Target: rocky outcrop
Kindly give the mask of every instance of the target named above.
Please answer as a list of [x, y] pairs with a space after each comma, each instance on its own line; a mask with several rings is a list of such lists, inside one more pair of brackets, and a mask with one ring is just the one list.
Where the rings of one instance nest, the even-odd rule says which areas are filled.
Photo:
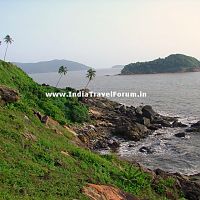
[[189, 176], [184, 176], [178, 173], [174, 173], [174, 174], [166, 172], [160, 169], [157, 169], [153, 172], [155, 172], [156, 176], [155, 175], [156, 178], [161, 177], [165, 179], [168, 178], [174, 178], [175, 182], [175, 187], [183, 192], [184, 197], [189, 200], [199, 200], [200, 198], [200, 184], [199, 184], [191, 179]]
[[199, 121], [196, 123], [192, 124], [190, 128], [186, 129], [186, 132], [200, 132], [200, 121]]
[[128, 193], [126, 193], [119, 189], [111, 186], [103, 185], [88, 184], [88, 185], [83, 188], [83, 193], [88, 196], [91, 200], [141, 200]]
[[3, 105], [7, 103], [13, 103], [18, 101], [20, 97], [19, 96], [18, 92], [12, 89], [5, 86], [1, 86], [0, 84], [0, 104], [4, 104]]
[[[106, 148], [117, 148], [119, 145], [119, 141], [113, 139], [113, 136], [117, 136], [118, 138], [122, 138], [128, 140], [138, 141], [141, 139], [146, 137], [151, 134], [156, 130], [165, 127], [182, 126], [182, 124], [176, 120], [178, 118], [163, 116], [154, 111], [150, 105], [136, 107], [130, 106], [126, 106], [116, 102], [109, 100], [105, 98], [89, 98], [82, 101], [89, 107], [90, 113], [90, 117], [93, 123], [85, 123], [82, 127], [78, 126], [74, 126], [73, 129], [78, 135], [79, 139], [84, 143], [91, 149]], [[114, 141], [115, 142], [109, 142]]]

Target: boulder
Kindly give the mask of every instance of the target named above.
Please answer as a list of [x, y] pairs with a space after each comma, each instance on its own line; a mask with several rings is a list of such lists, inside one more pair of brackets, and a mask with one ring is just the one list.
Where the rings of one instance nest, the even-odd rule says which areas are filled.
[[137, 107], [135, 109], [135, 113], [139, 115], [142, 115], [143, 114], [142, 110], [142, 106]]
[[200, 132], [200, 121], [199, 121], [196, 123], [192, 124], [190, 128], [186, 129], [186, 132]]
[[185, 132], [182, 132], [175, 134], [175, 137], [184, 138], [186, 136]]
[[172, 124], [172, 127], [175, 127], [173, 128], [178, 127], [187, 127], [187, 125], [180, 122], [176, 120], [176, 122], [175, 120]]
[[0, 84], [0, 103], [3, 104], [9, 103], [13, 103], [18, 101], [20, 97], [19, 98], [19, 93], [16, 91], [12, 89], [5, 86], [1, 86]]
[[152, 121], [156, 115], [158, 115], [153, 109], [150, 105], [147, 105], [143, 107], [142, 110], [142, 115], [147, 118], [151, 120]]
[[139, 150], [139, 152], [149, 154], [153, 153], [152, 152], [152, 150], [148, 147], [143, 146], [143, 148], [142, 146]]
[[83, 188], [82, 192], [92, 200], [139, 200], [139, 199], [131, 194], [125, 192], [117, 188], [111, 186], [105, 185], [88, 184], [88, 185]]
[[150, 135], [150, 132], [147, 127], [141, 124], [137, 123], [126, 123], [120, 126], [116, 126], [113, 133], [119, 136], [119, 137], [123, 137], [123, 138], [135, 141], [139, 141], [140, 139], [146, 137], [149, 133]]
[[142, 124], [148, 127], [152, 124], [151, 123], [150, 119], [149, 119], [145, 117], [143, 117], [142, 120]]
[[200, 128], [200, 121], [198, 121], [198, 122], [191, 125], [191, 127], [196, 128]]

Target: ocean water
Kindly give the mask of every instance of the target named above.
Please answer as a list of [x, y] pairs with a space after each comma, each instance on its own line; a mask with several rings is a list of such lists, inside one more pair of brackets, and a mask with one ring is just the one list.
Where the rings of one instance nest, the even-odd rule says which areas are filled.
[[[95, 92], [108, 92], [112, 91], [123, 92], [146, 92], [147, 96], [146, 98], [129, 98], [125, 97], [117, 98], [112, 98], [112, 100], [117, 101], [126, 105], [130, 105], [137, 106], [143, 104], [151, 104], [156, 111], [162, 114], [173, 116], [178, 116], [183, 123], [189, 124], [200, 120], [200, 72], [191, 73], [161, 74], [136, 75], [124, 76], [115, 76], [120, 73], [120, 69], [102, 69], [97, 71], [97, 74], [95, 78], [89, 85], [89, 89]], [[131, 142], [123, 142], [117, 153], [124, 158], [138, 161], [148, 167], [153, 169], [158, 168], [173, 172], [179, 172], [185, 174], [194, 174], [200, 172], [200, 134], [191, 133], [187, 134], [186, 138], [177, 138], [173, 135], [184, 130], [180, 128], [174, 129], [167, 128], [160, 130], [149, 137], [137, 143]], [[68, 72], [67, 76], [63, 77], [59, 85], [61, 87], [73, 87], [78, 89], [82, 88], [86, 85], [87, 81], [85, 77], [86, 71], [78, 71], [76, 72]], [[31, 74], [30, 76], [39, 83], [44, 83], [52, 85], [56, 85], [59, 75], [56, 73], [44, 73], [42, 74]], [[151, 148], [153, 154], [147, 154], [139, 152], [139, 149], [144, 146]]]

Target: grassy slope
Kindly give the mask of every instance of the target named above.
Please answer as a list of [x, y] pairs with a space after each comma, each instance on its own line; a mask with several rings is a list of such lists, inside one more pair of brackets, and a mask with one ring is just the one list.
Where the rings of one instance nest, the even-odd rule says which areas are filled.
[[[0, 83], [19, 90], [21, 95], [20, 102], [2, 107], [0, 105], [0, 199], [65, 199], [88, 199], [79, 191], [88, 183], [111, 184], [138, 196], [145, 196], [151, 199], [165, 199], [162, 195], [165, 187], [172, 191], [173, 181], [169, 180], [161, 181], [157, 188], [157, 194], [152, 187], [151, 180], [149, 176], [130, 164], [119, 160], [112, 156], [101, 156], [79, 147], [74, 144], [75, 137], [71, 134], [59, 124], [53, 124], [50, 128], [43, 124], [33, 115], [32, 110], [36, 108], [45, 114], [49, 114], [46, 108], [41, 106], [40, 99], [34, 94], [32, 94], [30, 88], [36, 87], [38, 91], [47, 90], [32, 81], [26, 74], [14, 66], [0, 61]], [[80, 106], [76, 99], [72, 100], [60, 100], [67, 102], [71, 110], [74, 105]], [[36, 136], [36, 141], [28, 140], [24, 135], [28, 133]], [[62, 120], [73, 122], [71, 116], [64, 114]], [[53, 106], [58, 104], [57, 100], [52, 99], [47, 103]], [[57, 115], [51, 117], [58, 118], [60, 113], [64, 112], [62, 107], [57, 111]], [[68, 152], [69, 155], [64, 155], [61, 151]], [[57, 133], [62, 131], [62, 135]], [[63, 102], [59, 102], [62, 106]]]

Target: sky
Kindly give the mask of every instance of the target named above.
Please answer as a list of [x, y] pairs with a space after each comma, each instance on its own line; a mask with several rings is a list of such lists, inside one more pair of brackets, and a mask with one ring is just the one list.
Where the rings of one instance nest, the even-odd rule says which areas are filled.
[[[8, 60], [19, 62], [36, 62], [44, 60], [61, 59], [65, 59], [79, 62], [95, 68], [105, 68], [120, 64], [127, 64], [132, 62], [152, 60], [161, 57], [165, 57], [173, 53], [181, 53], [192, 56], [200, 59], [200, 27], [199, 23], [200, 19], [200, 0], [0, 0], [0, 41], [8, 34], [15, 40], [8, 50]], [[2, 58], [5, 50], [4, 42], [0, 47], [0, 59]]]

